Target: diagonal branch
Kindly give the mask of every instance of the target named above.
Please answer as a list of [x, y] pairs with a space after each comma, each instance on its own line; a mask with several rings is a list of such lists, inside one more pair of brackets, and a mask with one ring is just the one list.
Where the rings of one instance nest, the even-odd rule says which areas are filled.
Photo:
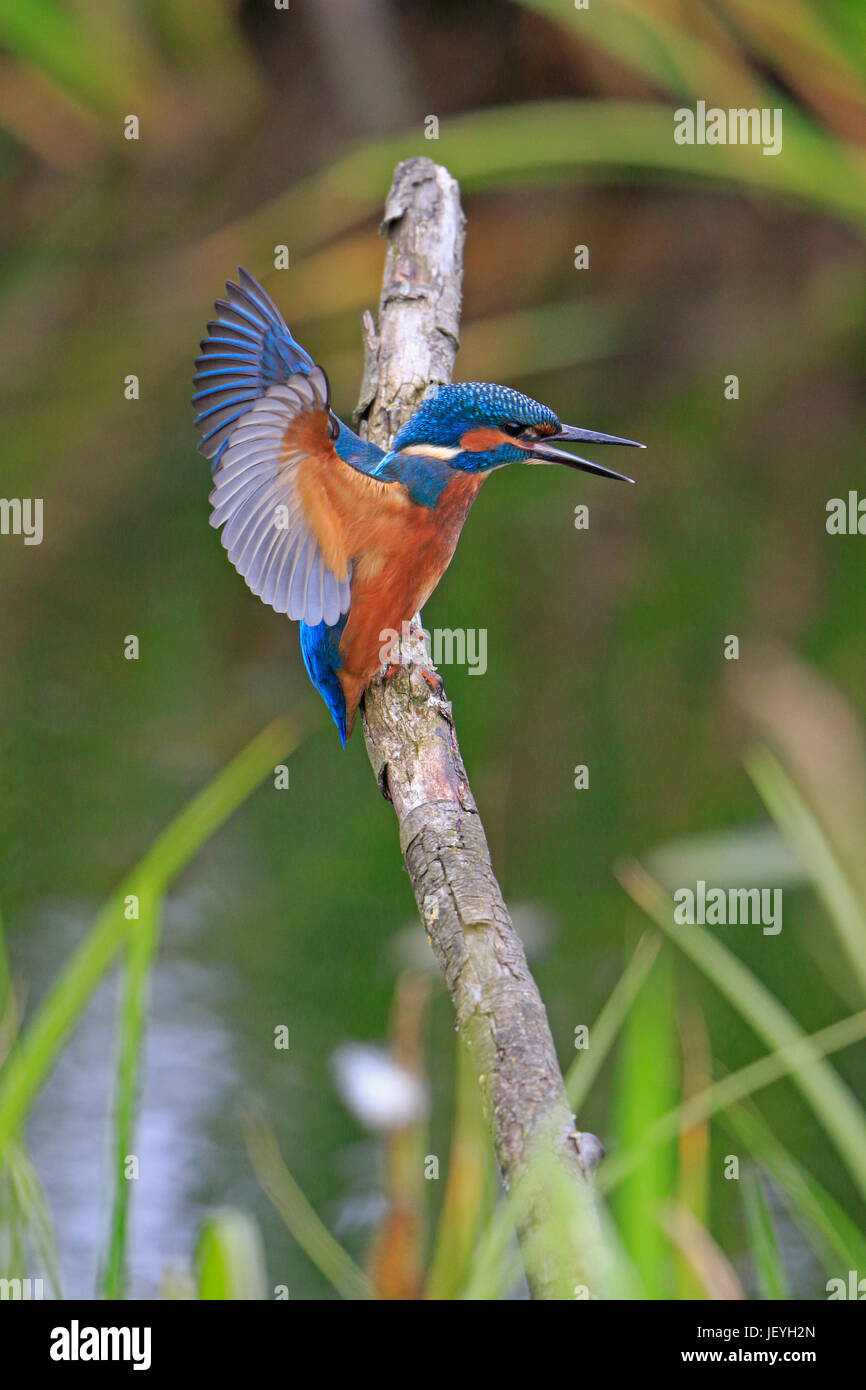
[[[468, 1047], [479, 1080], [486, 1114], [506, 1189], [523, 1173], [535, 1143], [550, 1139], [578, 1181], [591, 1172], [601, 1147], [591, 1135], [579, 1135], [568, 1105], [546, 1013], [494, 873], [483, 828], [458, 745], [450, 704], [432, 691], [421, 672], [432, 665], [421, 636], [412, 632], [402, 638], [402, 669], [386, 683], [380, 672], [364, 696], [364, 728], [369, 756], [383, 794], [392, 801], [399, 825], [401, 847], [422, 920], [452, 996], [459, 1030]], [[370, 314], [364, 316], [367, 358], [357, 417], [362, 431], [384, 448], [432, 387], [450, 381], [458, 344], [464, 226], [458, 186], [447, 170], [422, 157], [399, 165], [387, 200], [383, 230], [389, 236], [377, 334]], [[550, 1284], [527, 1228], [537, 1218], [530, 1206], [520, 1233], [531, 1288], [542, 1297]]]

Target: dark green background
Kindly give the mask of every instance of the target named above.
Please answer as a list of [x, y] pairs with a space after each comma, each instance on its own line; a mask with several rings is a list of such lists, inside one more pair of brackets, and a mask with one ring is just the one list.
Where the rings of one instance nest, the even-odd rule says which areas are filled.
[[[817, 665], [864, 713], [863, 538], [826, 536], [825, 504], [862, 479], [863, 258], [856, 214], [837, 215], [838, 199], [866, 200], [829, 171], [810, 202], [754, 188], [757, 151], [724, 152], [726, 178], [684, 176], [623, 157], [547, 167], [545, 138], [514, 147], [513, 168], [485, 177], [485, 149], [502, 104], [571, 100], [578, 150], [583, 100], [609, 102], [613, 147], [620, 102], [670, 109], [694, 98], [690, 78], [660, 79], [650, 26], [634, 60], [633, 29], [622, 19], [622, 53], [599, 17], [493, 3], [382, 6], [389, 36], [346, 54], [345, 11], [296, 1], [287, 15], [261, 6], [126, 3], [92, 23], [70, 7], [71, 43], [43, 62], [52, 100], [20, 103], [0, 142], [0, 174], [5, 184], [0, 336], [7, 400], [2, 494], [45, 497], [45, 544], [2, 538], [2, 783], [0, 885], [14, 964], [34, 1004], [101, 902], [172, 814], [272, 716], [288, 710], [306, 730], [284, 794], [265, 785], [188, 871], [171, 901], [155, 988], [132, 1232], [132, 1292], [152, 1295], [167, 1261], [187, 1260], [200, 1214], [212, 1203], [253, 1206], [265, 1223], [272, 1277], [299, 1298], [326, 1292], [257, 1192], [237, 1123], [244, 1101], [262, 1095], [292, 1169], [320, 1213], [360, 1250], [378, 1183], [376, 1150], [335, 1098], [327, 1057], [342, 1040], [383, 1038], [397, 967], [393, 940], [415, 915], [390, 809], [377, 794], [359, 735], [345, 753], [302, 668], [295, 628], [248, 594], [207, 523], [208, 465], [196, 454], [189, 402], [192, 362], [214, 298], [240, 258], [266, 285], [300, 339], [331, 374], [338, 410], [351, 414], [362, 370], [358, 313], [376, 302], [384, 248], [375, 231], [395, 158], [427, 153], [463, 176], [468, 227], [461, 378], [503, 380], [549, 403], [566, 421], [647, 441], [632, 489], [558, 469], [506, 470], [486, 485], [425, 619], [428, 626], [487, 628], [488, 673], [443, 672], [505, 897], [553, 927], [535, 966], [564, 1058], [576, 1024], [595, 1018], [621, 966], [627, 929], [639, 919], [611, 874], [614, 861], [675, 837], [764, 819], [740, 760], [741, 733], [726, 696], [725, 634], [780, 640]], [[104, 1124], [113, 1003], [104, 993], [44, 1094], [33, 1123], [33, 1146], [58, 1225], [70, 1292], [88, 1293], [104, 1231]], [[738, 68], [841, 146], [863, 114], [863, 48], [852, 11], [832, 5], [821, 20], [850, 67], [848, 87], [780, 42], [776, 61], [744, 19], [730, 38]], [[789, 897], [780, 939], [741, 929], [732, 944], [811, 1030], [835, 1017], [834, 995], [814, 964], [828, 928], [806, 893]], [[847, 1201], [846, 1183], [790, 1088], [777, 1086], [764, 1103], [785, 1140]], [[678, 966], [679, 990], [703, 1004], [716, 1056], [731, 1068], [756, 1055], [754, 1039], [688, 967]], [[450, 1004], [437, 994], [430, 1032], [436, 1142], [444, 1143], [452, 1063]], [[695, 5], [680, 31], [723, 53], [709, 6]], [[367, 163], [309, 183], [349, 151], [400, 134]], [[608, 1134], [607, 1086], [597, 1087], [582, 1123]], [[457, 140], [450, 118], [485, 110], [491, 127]], [[734, 1254], [739, 1222], [721, 1188], [715, 1199]], [[126, 112], [141, 113], [141, 142], [119, 138]], [[423, 118], [434, 111], [443, 123], [439, 142], [423, 140]], [[276, 243], [291, 247], [291, 270], [272, 271]], [[273, 1028], [290, 1026], [290, 1053], [274, 1053]], [[590, 790], [573, 790], [574, 764], [590, 765]], [[141, 400], [123, 401], [127, 373], [140, 374]], [[140, 661], [123, 660], [125, 634], [140, 636]], [[720, 67], [711, 96], [725, 104], [729, 71]], [[723, 399], [724, 376], [739, 375], [740, 401]], [[590, 270], [573, 269], [573, 247], [590, 246]], [[578, 502], [590, 505], [589, 531], [573, 529]], [[863, 1064], [846, 1055], [839, 1066], [862, 1084]], [[32, 73], [35, 54], [10, 42], [14, 57]]]

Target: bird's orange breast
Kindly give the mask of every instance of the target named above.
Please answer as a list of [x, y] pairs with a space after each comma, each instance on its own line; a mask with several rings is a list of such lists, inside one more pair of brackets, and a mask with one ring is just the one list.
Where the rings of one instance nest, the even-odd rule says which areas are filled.
[[338, 674], [344, 691], [350, 724], [363, 691], [383, 660], [381, 653], [389, 631], [400, 631], [426, 603], [452, 558], [465, 518], [487, 475], [457, 472], [440, 495], [436, 509], [415, 505], [402, 485], [389, 489], [387, 503], [369, 507], [365, 521], [362, 548], [356, 554], [350, 611], [340, 644], [343, 665]]
[[338, 673], [346, 701], [347, 728], [350, 733], [362, 692], [383, 661], [382, 651], [391, 631], [401, 631], [403, 622], [410, 622], [434, 590], [453, 555], [465, 518], [487, 474], [456, 471], [439, 495], [435, 508], [416, 504], [401, 481], [379, 481], [339, 461], [327, 446], [327, 415], [318, 410], [300, 419], [285, 452], [295, 461], [294, 489], [307, 521], [320, 546], [328, 569], [340, 580], [352, 569], [350, 608], [339, 646], [342, 663]]

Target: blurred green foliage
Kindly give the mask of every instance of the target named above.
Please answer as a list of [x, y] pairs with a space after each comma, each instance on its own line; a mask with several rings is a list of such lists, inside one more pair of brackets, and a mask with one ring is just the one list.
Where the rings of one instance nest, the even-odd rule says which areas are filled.
[[[611, 1055], [589, 1054], [580, 1124], [606, 1136], [615, 1235], [609, 1285], [666, 1297], [744, 1284], [749, 1293], [820, 1293], [824, 1270], [861, 1249], [863, 1171], [856, 1161], [865, 1068], [856, 1020], [863, 1005], [862, 772], [856, 734], [866, 680], [866, 596], [858, 538], [826, 535], [825, 503], [858, 485], [862, 430], [865, 24], [861, 5], [800, 0], [615, 0], [580, 11], [547, 2], [379, 6], [380, 31], [355, 7], [120, 0], [109, 7], [32, 0], [1, 5], [0, 177], [4, 181], [0, 337], [7, 422], [0, 492], [45, 498], [45, 543], [1, 537], [0, 891], [14, 965], [58, 903], [85, 921], [101, 899], [112, 903], [63, 968], [40, 957], [27, 983], [36, 997], [1, 1082], [0, 1134], [8, 1144], [13, 1269], [23, 1268], [22, 1224], [36, 1232], [39, 1269], [54, 1267], [43, 1202], [19, 1127], [125, 935], [116, 890], [173, 812], [285, 709], [310, 732], [293, 757], [288, 795], [263, 787], [183, 878], [197, 915], [190, 932], [166, 931], [159, 954], [170, 971], [192, 962], [232, 981], [212, 1002], [232, 1039], [236, 1105], [215, 1102], [186, 1226], [207, 1206], [256, 1206], [268, 1253], [269, 1280], [313, 1296], [328, 1292], [253, 1191], [237, 1118], [251, 1089], [260, 1094], [311, 1213], [352, 1195], [355, 1127], [331, 1093], [326, 1056], [345, 1036], [381, 1037], [396, 970], [388, 942], [413, 913], [387, 809], [376, 796], [358, 739], [343, 755], [305, 679], [293, 629], [249, 597], [206, 524], [207, 473], [193, 446], [188, 400], [193, 356], [213, 299], [239, 261], [263, 279], [297, 334], [329, 371], [339, 409], [350, 414], [362, 372], [357, 314], [377, 301], [382, 255], [375, 228], [396, 159], [431, 153], [460, 179], [469, 216], [461, 377], [509, 381], [552, 403], [566, 420], [647, 440], [638, 487], [622, 492], [552, 470], [512, 471], [490, 482], [426, 617], [427, 625], [487, 628], [489, 669], [482, 681], [457, 668], [443, 673], [505, 894], [557, 925], [535, 967], [563, 1056], [579, 1023], [605, 1019]], [[729, 827], [735, 864], [762, 809], [760, 793], [819, 895], [787, 888], [781, 937], [728, 928], [630, 973], [632, 927], [610, 867], [647, 847]], [[490, 1192], [471, 1165], [442, 1203], [446, 1215], [476, 1201], [480, 1238], [469, 1253], [456, 1217], [439, 1231], [431, 1290], [506, 1293], [514, 1271], [505, 1221], [489, 1226]], [[784, 111], [783, 151], [674, 145], [672, 110], [700, 99], [721, 106], [773, 106]], [[139, 1084], [153, 936], [128, 958], [119, 1024], [112, 1171], [128, 1148]], [[453, 1065], [447, 1000], [430, 1004], [431, 1151], [448, 1152]], [[109, 1234], [91, 1231], [106, 1290], [121, 1292], [131, 1247], [120, 1179]], [[200, 1272], [216, 1287], [236, 1247], [255, 1268], [255, 1241], [227, 1217], [210, 1234]], [[794, 665], [775, 672], [749, 638], [794, 647], [858, 706], [852, 714]], [[733, 1087], [682, 1131], [677, 1109], [752, 1067], [763, 1088], [754, 1105]], [[782, 1268], [777, 1193], [819, 1261]], [[724, 1182], [722, 1162], [734, 1143], [772, 1178]], [[760, 741], [748, 781], [739, 760], [744, 718]], [[845, 1050], [804, 1067], [804, 1034]], [[456, 1119], [455, 1153], [474, 1152], [465, 1100]], [[275, 1062], [273, 1025], [290, 1020], [293, 1050]], [[4, 1052], [23, 1007], [19, 992], [4, 1008]], [[664, 896], [629, 876], [664, 927]], [[279, 244], [290, 247], [291, 271], [268, 271]], [[722, 660], [729, 633], [744, 641], [739, 664]], [[590, 791], [573, 789], [574, 765], [590, 766]], [[135, 632], [142, 659], [123, 660], [123, 637]], [[50, 1206], [58, 1170], [38, 1164]], [[590, 505], [590, 530], [574, 530], [576, 504]], [[189, 841], [190, 853], [214, 833], [220, 813]], [[590, 247], [589, 272], [574, 269], [574, 246]], [[428, 114], [441, 118], [438, 142], [423, 139]], [[740, 399], [724, 399], [726, 374], [739, 375]], [[124, 399], [128, 374], [140, 377], [141, 400]], [[127, 115], [139, 116], [140, 140], [123, 139]], [[635, 1146], [658, 1133], [642, 1169]], [[348, 1238], [359, 1262], [368, 1234]], [[651, 882], [670, 888], [647, 854]]]

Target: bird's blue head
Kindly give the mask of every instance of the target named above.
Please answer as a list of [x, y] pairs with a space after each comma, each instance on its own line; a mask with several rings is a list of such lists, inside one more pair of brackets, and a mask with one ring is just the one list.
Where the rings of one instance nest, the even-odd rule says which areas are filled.
[[487, 383], [460, 383], [438, 387], [400, 431], [378, 471], [384, 476], [401, 477], [414, 484], [413, 491], [420, 491], [423, 478], [433, 486], [441, 473], [443, 481], [456, 470], [468, 473], [484, 473], [511, 463], [560, 463], [620, 480], [631, 481], [617, 472], [553, 447], [553, 441], [582, 441], [591, 443], [630, 445], [634, 441], [562, 424], [552, 409], [511, 388]]

